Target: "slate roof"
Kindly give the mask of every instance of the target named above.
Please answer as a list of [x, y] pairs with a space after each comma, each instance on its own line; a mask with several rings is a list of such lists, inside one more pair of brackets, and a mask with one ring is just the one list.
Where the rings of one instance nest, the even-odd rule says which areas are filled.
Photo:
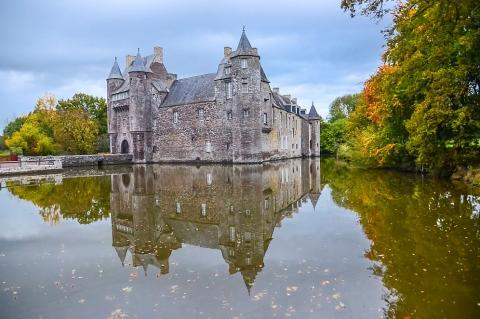
[[215, 85], [214, 80], [216, 75], [215, 73], [206, 74], [182, 79], [174, 81], [167, 96], [161, 106], [171, 106], [189, 104], [193, 103], [215, 101]]
[[164, 82], [160, 80], [152, 80], [152, 84], [154, 87], [154, 88], [160, 92], [169, 92], [169, 90], [165, 82]]
[[144, 59], [141, 57], [140, 52], [138, 49], [137, 55], [129, 70], [129, 72], [147, 72], [147, 70], [144, 63]]
[[243, 30], [240, 40], [237, 47], [236, 51], [233, 52], [232, 56], [244, 55], [257, 56], [258, 56], [253, 49], [246, 35], [245, 30]]
[[268, 83], [270, 83], [270, 82], [267, 77], [264, 71], [262, 66], [260, 64], [260, 71], [261, 77], [261, 81]]
[[113, 65], [111, 69], [111, 71], [107, 79], [123, 79], [123, 76], [121, 72], [117, 61], [117, 57], [115, 57], [115, 60]]
[[245, 30], [243, 30], [242, 33], [239, 43], [236, 50], [237, 52], [243, 50], [251, 50], [252, 48], [252, 47], [246, 35]]
[[311, 105], [310, 111], [308, 115], [308, 118], [311, 119], [321, 119], [319, 115], [316, 110], [315, 106], [314, 105], [312, 101], [312, 107]]

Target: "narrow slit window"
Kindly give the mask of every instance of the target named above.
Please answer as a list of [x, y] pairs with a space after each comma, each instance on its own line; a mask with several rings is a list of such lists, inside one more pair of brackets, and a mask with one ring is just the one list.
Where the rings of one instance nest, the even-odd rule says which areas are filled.
[[178, 123], [178, 112], [176, 111], [174, 112], [173, 113], [173, 123]]
[[230, 82], [228, 82], [225, 84], [226, 88], [226, 97], [227, 99], [231, 99], [232, 97], [232, 83]]

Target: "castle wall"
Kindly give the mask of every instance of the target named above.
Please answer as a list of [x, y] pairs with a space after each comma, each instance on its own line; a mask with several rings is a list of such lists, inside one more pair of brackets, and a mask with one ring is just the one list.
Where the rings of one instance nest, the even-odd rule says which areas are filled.
[[[231, 161], [233, 149], [231, 124], [227, 117], [225, 110], [215, 104], [215, 102], [205, 102], [162, 108], [159, 109], [154, 120], [153, 149], [153, 161], [158, 162], [170, 162], [193, 161], [197, 160], [204, 161], [226, 162]], [[177, 123], [174, 123], [174, 113], [177, 114]]]
[[297, 115], [278, 108], [272, 108], [273, 112], [273, 121], [271, 125], [271, 131], [262, 135], [263, 156], [264, 160], [271, 160], [287, 158], [300, 157], [302, 156], [302, 128], [304, 120]]

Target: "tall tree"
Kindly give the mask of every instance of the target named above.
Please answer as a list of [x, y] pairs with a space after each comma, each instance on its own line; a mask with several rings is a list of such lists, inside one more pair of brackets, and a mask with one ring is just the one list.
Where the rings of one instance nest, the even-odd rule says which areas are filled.
[[[359, 131], [355, 133], [356, 138], [363, 136], [357, 143], [358, 148], [363, 150], [365, 157], [375, 158], [379, 154], [387, 155], [388, 161], [376, 161], [381, 165], [398, 165], [398, 157], [402, 157], [406, 150], [415, 161], [417, 165], [433, 171], [450, 172], [458, 165], [466, 165], [479, 162], [480, 156], [480, 57], [480, 2], [473, 0], [406, 0], [397, 3], [393, 8], [393, 24], [387, 35], [387, 48], [383, 58], [385, 65], [365, 85], [363, 93], [364, 106], [356, 109], [352, 117], [353, 123], [357, 120], [363, 125], [354, 125]], [[387, 1], [373, 0], [342, 0], [342, 7], [354, 14], [359, 10], [364, 14], [380, 17], [384, 14]], [[373, 141], [374, 149], [366, 149], [361, 145], [373, 145], [365, 142]]]
[[86, 112], [91, 118], [97, 122], [99, 131], [99, 134], [107, 134], [107, 107], [106, 100], [101, 97], [97, 97], [89, 95], [82, 93], [76, 93], [70, 99], [64, 100], [60, 100], [56, 109], [61, 110], [80, 109]]
[[329, 111], [329, 118], [332, 122], [338, 119], [347, 118], [354, 110], [357, 103], [358, 97], [359, 99], [359, 94], [348, 94], [337, 98], [330, 104]]
[[53, 134], [55, 141], [61, 145], [63, 152], [71, 154], [89, 154], [95, 152], [98, 135], [98, 124], [92, 119], [91, 119], [87, 113], [81, 109], [76, 109], [71, 109], [56, 111], [56, 116], [54, 125]]

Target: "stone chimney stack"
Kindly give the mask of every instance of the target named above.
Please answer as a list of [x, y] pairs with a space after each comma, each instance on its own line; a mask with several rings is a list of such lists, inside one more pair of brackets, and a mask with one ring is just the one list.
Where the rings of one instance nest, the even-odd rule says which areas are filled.
[[297, 98], [295, 97], [294, 98], [293, 97], [291, 101], [293, 102], [291, 103], [297, 105]]
[[154, 49], [155, 61], [163, 64], [163, 48], [161, 47], [154, 47]]
[[135, 59], [135, 56], [133, 55], [127, 55], [126, 58], [126, 66], [127, 68], [132, 64]]
[[279, 92], [279, 88], [278, 87], [274, 87], [273, 90], [273, 92], [278, 94]]
[[224, 57], [227, 58], [231, 55], [232, 51], [232, 48], [230, 47], [224, 47]]

